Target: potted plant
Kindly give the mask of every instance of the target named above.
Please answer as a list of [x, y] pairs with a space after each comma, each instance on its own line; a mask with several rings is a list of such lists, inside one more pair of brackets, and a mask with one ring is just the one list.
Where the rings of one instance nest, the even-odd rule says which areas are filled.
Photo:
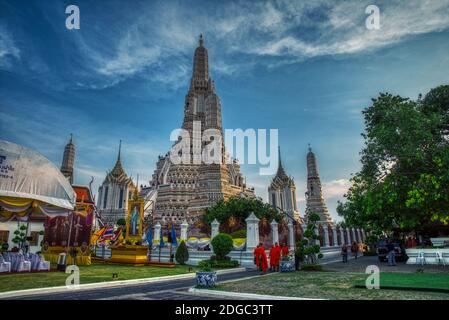
[[212, 270], [210, 261], [206, 260], [202, 260], [204, 261], [200, 261], [198, 265], [199, 269], [196, 273], [197, 286], [204, 288], [209, 288], [214, 287], [217, 279], [217, 274], [216, 272]]
[[283, 272], [291, 272], [295, 270], [295, 267], [294, 258], [292, 254], [287, 254], [289, 255], [284, 256], [281, 261], [280, 264], [280, 271]]

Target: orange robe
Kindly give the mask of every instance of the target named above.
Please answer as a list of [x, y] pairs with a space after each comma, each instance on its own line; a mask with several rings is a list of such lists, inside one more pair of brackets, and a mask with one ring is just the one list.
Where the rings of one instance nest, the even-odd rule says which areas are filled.
[[265, 252], [265, 248], [262, 246], [255, 249], [254, 252], [256, 260], [256, 265], [265, 273], [268, 267], [268, 262], [267, 257]]
[[283, 246], [281, 250], [282, 250], [282, 255], [283, 257], [288, 255], [289, 254], [289, 250], [288, 246]]
[[281, 248], [278, 244], [276, 247], [275, 245], [275, 249], [277, 260], [277, 265], [278, 267], [281, 259]]

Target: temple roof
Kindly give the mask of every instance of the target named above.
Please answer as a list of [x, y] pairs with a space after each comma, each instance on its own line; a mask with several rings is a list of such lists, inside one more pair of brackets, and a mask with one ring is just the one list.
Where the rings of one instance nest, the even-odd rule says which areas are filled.
[[113, 171], [109, 171], [103, 183], [108, 183], [127, 184], [132, 184], [132, 178], [128, 177], [125, 171], [122, 166], [121, 161], [121, 139], [120, 141], [118, 155], [117, 160], [112, 170]]
[[278, 149], [278, 159], [279, 159], [277, 172], [275, 177], [273, 178], [269, 188], [272, 189], [278, 189], [287, 186], [295, 186], [295, 184], [292, 178], [286, 174], [286, 173], [282, 165], [280, 150], [280, 146]]
[[209, 76], [208, 75], [208, 52], [206, 48], [204, 46], [204, 40], [202, 34], [201, 36], [200, 34], [198, 47], [195, 49], [194, 58], [193, 69], [193, 73], [192, 78], [196, 79], [207, 80], [208, 80]]
[[318, 172], [317, 163], [315, 155], [312, 151], [312, 149], [309, 144], [308, 152], [307, 157], [307, 166], [308, 178], [310, 178], [319, 177]]

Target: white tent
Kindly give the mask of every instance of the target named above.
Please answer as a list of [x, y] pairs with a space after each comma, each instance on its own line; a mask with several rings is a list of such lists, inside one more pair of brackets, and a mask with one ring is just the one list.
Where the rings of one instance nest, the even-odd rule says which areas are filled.
[[23, 211], [27, 205], [13, 202], [22, 199], [35, 200], [32, 206], [38, 206], [44, 214], [51, 216], [60, 215], [66, 215], [75, 208], [76, 195], [69, 182], [60, 171], [53, 163], [37, 152], [19, 145], [6, 141], [0, 140], [0, 206], [11, 212], [16, 212]]

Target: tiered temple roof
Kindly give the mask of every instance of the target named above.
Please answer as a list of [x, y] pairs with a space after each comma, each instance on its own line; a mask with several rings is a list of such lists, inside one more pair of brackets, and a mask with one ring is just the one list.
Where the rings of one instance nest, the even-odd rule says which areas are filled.
[[[150, 183], [153, 193], [149, 189], [147, 194], [155, 199], [154, 220], [159, 221], [163, 224], [171, 222], [178, 224], [185, 219], [192, 224], [199, 220], [205, 209], [220, 200], [226, 200], [233, 196], [254, 196], [254, 191], [246, 187], [238, 162], [226, 163], [226, 151], [224, 145], [224, 139], [221, 139], [221, 163], [213, 164], [183, 163], [177, 164], [171, 163], [169, 155], [159, 157], [153, 177]], [[208, 51], [204, 45], [204, 39], [201, 35], [194, 53], [192, 75], [189, 89], [185, 97], [184, 114], [182, 128], [188, 131], [191, 137], [195, 142], [190, 150], [192, 161], [199, 150], [192, 150], [197, 146], [204, 147], [205, 143], [200, 139], [206, 129], [215, 129], [222, 134], [221, 100], [215, 92], [214, 82], [209, 75]], [[196, 125], [201, 124], [201, 132], [193, 134], [194, 121]]]
[[107, 183], [126, 184], [133, 184], [132, 179], [128, 176], [123, 168], [121, 161], [121, 142], [120, 140], [118, 156], [115, 164], [112, 170], [108, 172], [108, 173], [103, 183]]
[[307, 180], [306, 205], [306, 221], [308, 216], [312, 213], [317, 213], [320, 217], [320, 222], [323, 223], [332, 224], [332, 220], [330, 216], [326, 205], [323, 196], [321, 183], [318, 171], [317, 161], [315, 155], [312, 151], [311, 147], [309, 145], [309, 151], [307, 155], [307, 171], [308, 175]]

